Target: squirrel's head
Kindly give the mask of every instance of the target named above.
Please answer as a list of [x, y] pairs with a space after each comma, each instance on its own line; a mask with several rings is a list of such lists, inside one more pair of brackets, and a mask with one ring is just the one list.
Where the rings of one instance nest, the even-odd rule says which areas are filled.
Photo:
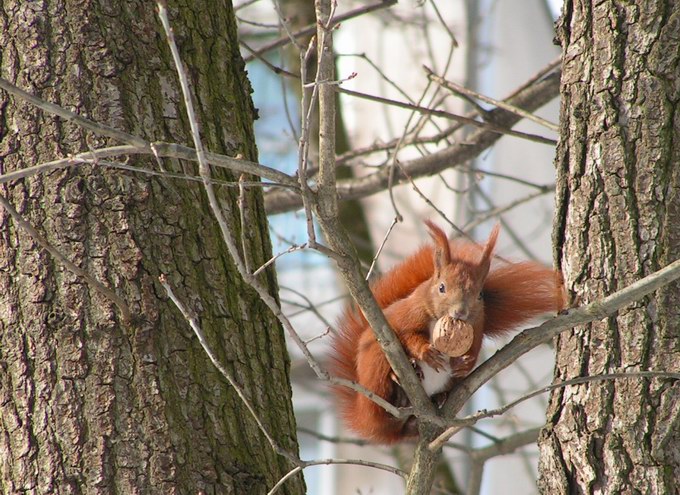
[[446, 315], [456, 319], [466, 321], [474, 326], [483, 320], [484, 305], [483, 298], [483, 286], [489, 271], [491, 262], [499, 231], [499, 225], [494, 226], [485, 245], [479, 246], [475, 244], [463, 245], [452, 252], [451, 245], [447, 237], [439, 227], [430, 221], [426, 222], [430, 235], [434, 241], [433, 259], [434, 265], [434, 272], [431, 282], [430, 293], [431, 309], [436, 319]]

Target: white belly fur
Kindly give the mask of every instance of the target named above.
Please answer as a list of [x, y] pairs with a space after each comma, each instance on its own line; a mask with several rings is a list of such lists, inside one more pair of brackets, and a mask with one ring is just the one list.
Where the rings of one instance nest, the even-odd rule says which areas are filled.
[[451, 371], [450, 364], [447, 362], [442, 370], [438, 372], [424, 362], [420, 361], [418, 363], [423, 374], [423, 379], [422, 381], [424, 389], [429, 397], [445, 390], [451, 377]]

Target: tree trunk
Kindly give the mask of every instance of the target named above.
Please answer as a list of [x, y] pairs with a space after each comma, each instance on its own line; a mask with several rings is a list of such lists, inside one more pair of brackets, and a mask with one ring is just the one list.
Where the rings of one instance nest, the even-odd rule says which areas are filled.
[[[557, 263], [563, 271], [573, 304], [586, 304], [624, 287], [680, 258], [680, 111], [680, 4], [676, 1], [642, 2], [566, 2], [559, 30], [563, 51], [561, 138], [557, 156], [558, 182], [555, 238]], [[614, 381], [597, 381], [557, 390], [551, 395], [546, 425], [539, 442], [541, 454], [539, 486], [543, 493], [677, 493], [680, 476], [680, 384], [677, 380], [628, 378]], [[579, 376], [646, 370], [680, 372], [680, 290], [677, 282], [609, 318], [565, 332], [557, 340], [556, 378], [562, 380]]]
[[[0, 493], [216, 493], [263, 494], [293, 466], [273, 451], [239, 398], [210, 362], [183, 317], [166, 296], [157, 278], [164, 273], [180, 298], [197, 313], [212, 349], [246, 392], [265, 426], [282, 447], [297, 453], [287, 356], [281, 326], [239, 276], [225, 249], [200, 183], [115, 170], [104, 165], [83, 165], [11, 182], [0, 189], [22, 216], [71, 261], [122, 296], [134, 315], [131, 323], [123, 322], [115, 306], [48, 254], [0, 207]], [[192, 144], [178, 81], [153, 3], [139, 0], [122, 2], [24, 1], [5, 1], [0, 12], [1, 75], [26, 90], [96, 121], [149, 139]], [[252, 125], [254, 113], [237, 41], [231, 2], [201, 0], [171, 6], [171, 20], [196, 99], [203, 140], [209, 150], [257, 160]], [[113, 143], [0, 92], [0, 174]], [[260, 190], [248, 191], [246, 247], [256, 268], [272, 256]], [[241, 238], [236, 188], [221, 187], [219, 192], [231, 230]], [[196, 164], [163, 159], [164, 170], [197, 175]], [[301, 476], [287, 481], [283, 493], [305, 493]], [[157, 160], [134, 158], [127, 164], [161, 171]], [[277, 289], [273, 270], [268, 270], [262, 279], [273, 295]], [[235, 177], [217, 170], [214, 178], [233, 181]]]

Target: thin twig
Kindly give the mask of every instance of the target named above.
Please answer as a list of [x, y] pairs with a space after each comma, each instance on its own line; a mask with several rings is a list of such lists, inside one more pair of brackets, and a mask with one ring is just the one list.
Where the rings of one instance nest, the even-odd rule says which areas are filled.
[[15, 223], [29, 234], [41, 247], [47, 251], [67, 269], [84, 280], [89, 286], [101, 294], [115, 304], [121, 312], [123, 322], [131, 322], [132, 315], [128, 306], [123, 299], [112, 290], [104, 285], [87, 272], [76, 265], [51, 244], [27, 221], [17, 212], [11, 204], [4, 196], [0, 195], [0, 204], [12, 217]]
[[[404, 131], [397, 142], [391, 156], [388, 168], [389, 172], [388, 179], [388, 186], [389, 196], [397, 221], [401, 222], [403, 218], [398, 209], [394, 196], [394, 190], [395, 170], [399, 165], [398, 154], [403, 145], [407, 132], [408, 127], [412, 119], [416, 117], [416, 112], [412, 110], [404, 126]], [[426, 95], [428, 88], [426, 87], [416, 105], [413, 106], [420, 106], [420, 104]]]
[[244, 24], [248, 25], [262, 28], [267, 29], [274, 29], [278, 28], [278, 24], [272, 24], [254, 21], [241, 17], [235, 16], [236, 21], [240, 24]]
[[308, 45], [306, 51], [300, 53], [301, 89], [302, 96], [301, 103], [301, 129], [298, 150], [298, 176], [301, 193], [301, 197], [305, 213], [308, 241], [311, 248], [317, 247], [312, 210], [313, 197], [313, 193], [307, 181], [307, 172], [309, 156], [310, 136], [310, 129], [313, 113], [316, 108], [316, 104], [318, 96], [318, 86], [314, 85], [311, 89], [306, 86], [307, 72], [307, 65], [313, 54], [316, 47], [316, 38], [314, 35]]
[[267, 495], [273, 495], [290, 477], [308, 467], [320, 465], [345, 464], [355, 465], [369, 467], [389, 472], [404, 478], [406, 477], [407, 473], [400, 469], [387, 465], [375, 462], [358, 459], [326, 459], [324, 460], [303, 461], [300, 466], [295, 467], [284, 476], [279, 481], [268, 493]]
[[292, 245], [286, 250], [273, 256], [262, 265], [258, 269], [253, 272], [253, 276], [255, 277], [263, 271], [269, 266], [273, 264], [276, 260], [284, 255], [300, 250], [307, 249], [307, 243], [303, 243], [302, 245]]
[[464, 167], [458, 167], [458, 170], [472, 175], [489, 176], [514, 182], [518, 184], [536, 189], [543, 190], [550, 188], [554, 189], [554, 184], [538, 184], [522, 178], [520, 177], [510, 175], [478, 168]]
[[[522, 85], [513, 91], [504, 101], [517, 108], [520, 106], [514, 103], [514, 101], [533, 87], [537, 85], [542, 85], [546, 77], [553, 73], [559, 78], [561, 59], [558, 57], [544, 67]], [[348, 151], [338, 157], [338, 164], [344, 164], [348, 161], [360, 156], [378, 152], [391, 150], [396, 144], [399, 138], [395, 138], [385, 143], [378, 143], [366, 147]], [[438, 143], [461, 129], [465, 125], [461, 123], [457, 123], [436, 134], [422, 138], [411, 138], [406, 141], [406, 144], [421, 144]], [[466, 118], [474, 119], [478, 116], [488, 120], [492, 118], [493, 112], [485, 110], [465, 113]], [[554, 88], [555, 96], [558, 94], [558, 88]], [[529, 98], [524, 101], [531, 101], [535, 98]], [[534, 110], [539, 107], [532, 107]]]
[[415, 101], [409, 96], [407, 92], [403, 89], [383, 71], [383, 69], [364, 53], [345, 53], [341, 54], [338, 54], [338, 58], [345, 57], [354, 57], [362, 59], [372, 67], [378, 75], [381, 81], [385, 81], [388, 85], [394, 88], [394, 89], [411, 103], [415, 103]]
[[179, 310], [194, 332], [197, 337], [202, 348], [214, 366], [227, 381], [237, 394], [252, 416], [261, 431], [275, 451], [292, 461], [295, 465], [299, 465], [300, 461], [297, 456], [280, 446], [272, 436], [262, 422], [249, 399], [231, 374], [220, 362], [212, 351], [203, 332], [196, 315], [191, 311], [177, 298], [167, 280], [166, 275], [160, 275], [159, 280], [166, 291], [167, 295]]
[[247, 223], [246, 219], [250, 217], [250, 212], [247, 200], [245, 186], [244, 188], [245, 179], [245, 175], [241, 174], [239, 177], [239, 194], [237, 202], [239, 210], [239, 214], [241, 231], [241, 244], [243, 255], [245, 270], [250, 273], [252, 269], [252, 256], [251, 256], [247, 241], [247, 233], [249, 229], [246, 228]]
[[522, 447], [536, 442], [539, 434], [542, 428], [538, 427], [516, 433], [504, 438], [495, 441], [490, 445], [482, 448], [472, 449], [469, 453], [470, 457], [476, 462], [483, 462], [497, 456], [509, 454]]
[[543, 194], [548, 194], [552, 191], [549, 189], [544, 192], [535, 192], [528, 195], [523, 198], [519, 198], [504, 206], [498, 207], [494, 204], [493, 199], [480, 187], [476, 192], [478, 197], [491, 208], [486, 211], [484, 215], [478, 215], [476, 220], [483, 221], [482, 219], [497, 216], [503, 228], [504, 233], [511, 238], [514, 244], [523, 254], [528, 259], [536, 261], [538, 258], [529, 246], [516, 231], [516, 229], [500, 215], [499, 211], [508, 211], [521, 204], [526, 203]]
[[511, 453], [524, 446], [536, 442], [541, 428], [533, 428], [496, 441], [490, 446], [478, 449], [474, 449], [469, 452], [471, 469], [468, 479], [468, 484], [466, 492], [467, 495], [478, 495], [480, 492], [482, 479], [486, 461], [494, 457]]
[[435, 1], [431, 1], [430, 4], [439, 22], [439, 25], [446, 31], [448, 35], [451, 40], [451, 47], [456, 48], [460, 45], [455, 35], [451, 29], [448, 22], [444, 19]]
[[575, 378], [566, 380], [546, 386], [526, 394], [511, 402], [498, 408], [490, 410], [481, 410], [474, 414], [450, 422], [454, 423], [436, 439], [430, 443], [429, 448], [435, 450], [441, 447], [452, 435], [456, 433], [462, 428], [478, 422], [479, 420], [489, 418], [503, 414], [517, 405], [532, 398], [559, 388], [598, 381], [603, 381], [636, 378], [668, 378], [680, 380], [680, 373], [676, 373], [663, 371], [629, 371], [631, 372], [601, 374]]
[[[312, 311], [316, 313], [320, 307], [335, 303], [338, 301], [347, 299], [349, 296], [345, 294], [332, 297], [323, 301], [313, 304], [304, 294], [289, 287], [284, 286], [280, 286], [280, 289], [289, 291], [299, 296], [308, 302], [309, 306], [305, 306], [291, 301], [288, 303], [303, 309], [299, 311], [290, 313], [290, 317], [294, 317], [306, 311]], [[326, 319], [319, 317], [327, 326], [331, 326]]]
[[[184, 160], [197, 161], [195, 149], [173, 143], [155, 142], [143, 147], [132, 145], [123, 145], [94, 149], [52, 161], [16, 170], [0, 175], [0, 183], [12, 181], [55, 170], [67, 168], [80, 163], [92, 163], [96, 159], [107, 158], [124, 155], [153, 155], [157, 158], [175, 158]], [[299, 190], [297, 182], [293, 177], [274, 169], [257, 163], [209, 152], [205, 152], [205, 159], [214, 166], [228, 169], [233, 171], [255, 175], [273, 181], [269, 183], [263, 183], [263, 186], [274, 185], [294, 190]]]
[[460, 122], [464, 124], [498, 133], [522, 138], [531, 141], [555, 146], [557, 143], [555, 139], [545, 137], [539, 135], [512, 130], [511, 128], [501, 126], [493, 122], [475, 120], [466, 116], [420, 106], [383, 97], [359, 92], [338, 87], [337, 92], [387, 105], [403, 108], [428, 115], [439, 117]]
[[99, 123], [90, 120], [80, 116], [55, 104], [48, 102], [21, 89], [3, 78], [0, 78], [0, 88], [18, 97], [47, 112], [58, 116], [67, 121], [70, 121], [84, 128], [92, 131], [99, 135], [106, 136], [126, 143], [138, 147], [147, 147], [148, 143], [141, 138]]
[[[518, 206], [531, 201], [541, 196], [547, 195], [554, 192], [554, 184], [543, 186], [545, 188], [512, 201], [502, 206], [496, 207], [475, 216], [473, 220], [469, 221], [463, 228], [464, 232], [469, 232], [479, 225], [491, 218], [499, 216]], [[530, 252], [529, 256], [536, 258]]]
[[[302, 48], [298, 42], [294, 34], [290, 30], [288, 23], [288, 21], [283, 14], [283, 13], [279, 4], [279, 0], [273, 0], [272, 3], [279, 20], [279, 27], [282, 27], [286, 34], [288, 41], [293, 44], [298, 51], [302, 50]], [[257, 55], [261, 55], [259, 52]]]
[[[335, 25], [350, 19], [378, 10], [389, 7], [396, 4], [398, 0], [382, 0], [382, 1], [355, 9], [339, 16], [335, 17], [334, 22]], [[267, 52], [279, 47], [286, 45], [290, 42], [290, 38], [286, 35], [277, 40], [266, 45], [260, 48], [252, 55], [244, 59], [246, 63], [252, 61], [256, 56], [260, 56]], [[317, 28], [316, 24], [311, 24], [293, 33], [292, 37], [296, 39], [314, 34]]]
[[263, 56], [258, 53], [255, 49], [251, 47], [245, 42], [242, 39], [238, 41], [242, 46], [254, 56], [263, 64], [274, 73], [278, 75], [283, 75], [295, 79], [299, 79], [300, 76], [289, 71], [283, 68], [276, 66], [273, 64]]
[[[479, 129], [468, 135], [465, 142], [457, 143], [423, 157], [407, 161], [401, 163], [401, 170], [406, 171], [411, 178], [418, 178], [431, 175], [467, 162], [477, 156], [497, 141], [502, 136], [494, 131]], [[550, 101], [559, 94], [560, 71], [555, 70], [532, 84], [526, 84], [506, 100], [513, 105], [532, 111]], [[336, 192], [339, 200], [358, 199], [382, 191], [387, 187], [389, 180], [389, 171], [384, 167], [374, 173], [361, 177], [339, 181], [336, 186]], [[283, 191], [271, 191], [265, 195], [266, 210], [271, 214], [294, 210], [302, 206], [300, 196]], [[501, 109], [493, 109], [493, 122], [499, 122], [506, 127], [510, 127], [520, 120], [518, 116]], [[402, 173], [396, 183], [403, 183], [410, 179]]]
[[[61, 159], [17, 170], [0, 176], [0, 183], [8, 182], [19, 179], [70, 167], [81, 165], [101, 166], [146, 175], [197, 182], [203, 182], [201, 177], [185, 174], [168, 172], [163, 169], [159, 171], [98, 158], [98, 156], [107, 155], [107, 153], [99, 154], [97, 149], [91, 152], [87, 152]], [[236, 182], [217, 179], [210, 179], [214, 185], [230, 187], [257, 188], [267, 188], [274, 187], [291, 188], [286, 185], [272, 182], [250, 181]], [[121, 148], [128, 148], [127, 144]]]
[[[114, 146], [77, 155], [75, 157], [91, 158], [93, 154], [100, 157], [109, 157], [118, 154], [152, 154], [158, 157], [169, 157], [197, 161], [196, 151], [188, 147], [173, 143], [156, 142], [152, 143], [141, 138], [93, 121], [78, 115], [55, 104], [46, 101], [21, 89], [4, 79], [0, 77], [0, 88], [24, 100], [45, 111], [93, 132], [99, 135], [110, 137], [126, 143], [128, 146]], [[273, 168], [247, 161], [205, 151], [205, 157], [211, 164], [231, 169], [238, 172], [256, 175], [297, 189], [297, 183], [295, 179], [288, 175]], [[9, 177], [2, 181], [11, 180], [27, 176], [22, 174], [33, 175], [33, 171], [29, 172], [23, 172], [29, 168], [12, 172], [1, 177]], [[44, 167], [44, 171], [51, 169], [64, 168], [70, 165], [59, 160], [37, 166]]]
[[429, 78], [433, 80], [442, 86], [447, 88], [457, 93], [480, 100], [518, 115], [541, 125], [555, 132], [559, 132], [559, 126], [555, 124], [522, 109], [499, 100], [494, 99], [467, 88], [454, 82], [446, 80], [443, 77], [436, 75], [429, 67], [423, 66]]
[[421, 199], [431, 208], [448, 224], [460, 235], [472, 240], [466, 231], [462, 229], [451, 220], [441, 208], [437, 207], [434, 203], [418, 186], [413, 178], [409, 177], [407, 172], [401, 168], [402, 173], [408, 177], [412, 188]]
[[367, 274], [365, 278], [367, 281], [369, 280], [377, 261], [377, 260], [381, 253], [392, 231], [398, 222], [398, 217], [394, 217], [392, 222], [387, 231], [374, 257], [373, 258]]

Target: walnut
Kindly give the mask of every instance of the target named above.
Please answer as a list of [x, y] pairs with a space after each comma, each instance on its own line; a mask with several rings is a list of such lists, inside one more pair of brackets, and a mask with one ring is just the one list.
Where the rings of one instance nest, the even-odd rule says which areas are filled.
[[433, 346], [441, 352], [451, 357], [458, 357], [463, 355], [468, 352], [472, 345], [474, 336], [474, 329], [469, 323], [464, 321], [455, 319], [445, 315], [436, 322], [433, 330], [432, 339]]

